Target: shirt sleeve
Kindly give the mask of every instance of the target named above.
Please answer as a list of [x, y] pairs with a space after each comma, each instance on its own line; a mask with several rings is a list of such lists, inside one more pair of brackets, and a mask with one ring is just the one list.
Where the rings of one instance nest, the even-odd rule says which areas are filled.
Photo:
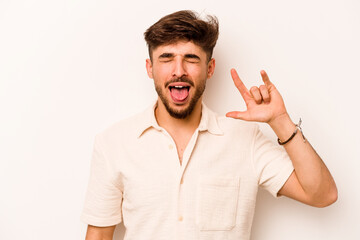
[[290, 176], [294, 169], [293, 165], [288, 155], [283, 147], [272, 142], [267, 137], [263, 135], [258, 126], [256, 127], [254, 135], [255, 135], [253, 147], [253, 161], [254, 167], [258, 180], [259, 186], [265, 189], [271, 193], [275, 197], [279, 197], [278, 194], [279, 191], [285, 183]]
[[81, 216], [82, 221], [90, 225], [102, 227], [111, 226], [118, 224], [122, 221], [122, 213], [121, 208], [123, 196], [120, 185], [116, 179], [116, 177], [112, 170], [111, 165], [103, 152], [100, 135], [96, 135], [91, 162], [90, 176], [83, 210]]

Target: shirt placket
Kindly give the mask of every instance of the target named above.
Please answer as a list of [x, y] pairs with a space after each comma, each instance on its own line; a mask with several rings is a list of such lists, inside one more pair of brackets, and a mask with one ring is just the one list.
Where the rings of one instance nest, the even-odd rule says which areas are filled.
[[197, 128], [192, 136], [185, 150], [183, 156], [182, 163], [180, 166], [175, 142], [165, 129], [161, 129], [162, 131], [169, 139], [168, 148], [170, 151], [170, 159], [173, 159], [177, 161], [178, 170], [177, 178], [177, 184], [174, 198], [176, 199], [177, 208], [175, 212], [177, 213], [175, 221], [176, 221], [176, 239], [179, 240], [186, 239], [186, 225], [189, 224], [186, 218], [186, 212], [185, 199], [187, 194], [191, 194], [186, 191], [190, 191], [186, 187], [186, 168], [191, 159], [191, 156], [193, 151], [199, 134], [199, 130]]
[[191, 156], [195, 146], [198, 136], [199, 132], [198, 128], [194, 133], [187, 146], [184, 152], [183, 156], [183, 160], [182, 164], [180, 168], [180, 178], [179, 178], [177, 195], [178, 203], [178, 210], [177, 208], [178, 217], [177, 221], [178, 237], [179, 240], [188, 239], [186, 235], [187, 233], [187, 228], [185, 227], [192, 223], [190, 223], [187, 215], [190, 212], [186, 208], [186, 197], [190, 194], [189, 190], [187, 183], [186, 172], [187, 166], [191, 159]]

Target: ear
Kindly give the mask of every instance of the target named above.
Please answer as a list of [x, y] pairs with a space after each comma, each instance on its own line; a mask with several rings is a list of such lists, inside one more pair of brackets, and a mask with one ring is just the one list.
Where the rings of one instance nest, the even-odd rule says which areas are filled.
[[214, 72], [215, 68], [215, 59], [213, 58], [208, 62], [207, 71], [207, 77], [209, 80], [212, 76]]
[[153, 78], [152, 69], [152, 63], [150, 59], [146, 59], [146, 65], [147, 75], [150, 76], [148, 77], [152, 79]]

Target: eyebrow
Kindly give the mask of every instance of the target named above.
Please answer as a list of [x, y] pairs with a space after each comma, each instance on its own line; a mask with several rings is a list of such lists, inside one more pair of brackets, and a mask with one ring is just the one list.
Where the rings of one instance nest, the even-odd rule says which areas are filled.
[[174, 54], [172, 53], [163, 53], [158, 57], [161, 58], [169, 58], [174, 57]]
[[200, 57], [194, 54], [185, 54], [185, 58], [195, 59], [200, 60]]
[[[200, 57], [198, 55], [194, 54], [185, 54], [185, 56], [184, 57], [188, 59], [195, 59], [200, 60]], [[159, 56], [160, 60], [162, 58], [170, 58], [174, 57], [174, 54], [172, 53], [163, 53]]]

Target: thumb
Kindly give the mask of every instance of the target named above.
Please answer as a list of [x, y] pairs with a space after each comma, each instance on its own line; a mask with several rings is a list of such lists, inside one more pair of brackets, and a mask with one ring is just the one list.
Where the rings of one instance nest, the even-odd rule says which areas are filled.
[[228, 112], [226, 115], [226, 117], [229, 117], [242, 120], [249, 121], [250, 119], [250, 117], [248, 111], [231, 111], [233, 112]]

